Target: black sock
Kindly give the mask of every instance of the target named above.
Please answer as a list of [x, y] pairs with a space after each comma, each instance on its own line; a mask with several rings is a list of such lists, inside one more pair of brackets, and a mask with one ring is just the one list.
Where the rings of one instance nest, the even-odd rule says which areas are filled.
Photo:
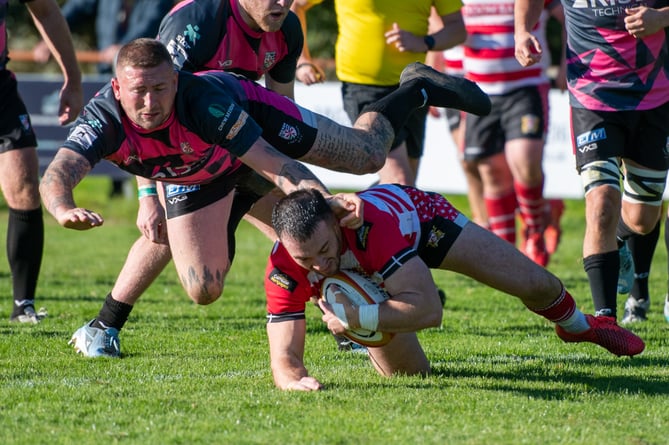
[[34, 300], [36, 288], [42, 260], [44, 243], [44, 228], [42, 210], [41, 207], [33, 210], [23, 210], [9, 209], [8, 227], [6, 238], [6, 251], [12, 277], [14, 300]]
[[383, 115], [390, 123], [396, 135], [403, 126], [404, 126], [408, 118], [413, 111], [422, 107], [426, 100], [417, 78], [404, 84], [394, 91], [382, 98], [364, 107], [361, 113], [372, 112], [377, 112]]
[[632, 255], [634, 261], [635, 279], [630, 294], [638, 300], [649, 298], [648, 279], [649, 274], [653, 257], [660, 233], [660, 220], [652, 231], [644, 235], [636, 235], [629, 238], [627, 243]]
[[584, 269], [588, 277], [593, 301], [596, 313], [610, 316], [615, 318], [617, 313], [616, 309], [617, 303], [617, 280], [620, 261], [618, 251], [613, 251], [600, 254], [594, 254], [583, 259]]
[[106, 298], [100, 311], [92, 326], [103, 329], [111, 327], [115, 328], [120, 331], [126, 322], [134, 306], [113, 299], [113, 298], [110, 292]]

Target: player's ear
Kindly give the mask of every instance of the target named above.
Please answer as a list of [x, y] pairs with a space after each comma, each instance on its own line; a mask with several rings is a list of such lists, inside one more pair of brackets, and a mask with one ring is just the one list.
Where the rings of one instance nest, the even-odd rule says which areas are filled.
[[120, 100], [120, 88], [118, 80], [116, 77], [112, 77], [111, 81], [111, 85], [113, 93], [116, 100]]

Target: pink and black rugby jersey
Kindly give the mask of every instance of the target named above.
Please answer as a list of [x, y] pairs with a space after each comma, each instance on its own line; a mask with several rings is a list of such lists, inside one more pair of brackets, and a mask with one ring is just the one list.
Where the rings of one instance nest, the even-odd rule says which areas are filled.
[[669, 5], [666, 0], [632, 1], [623, 2], [600, 0], [563, 0], [568, 40], [567, 51], [568, 68], [567, 73], [570, 101], [572, 107], [604, 111], [653, 109], [669, 101], [669, 59], [666, 28], [650, 36], [637, 39], [626, 31], [624, 26], [625, 10], [636, 6], [646, 6], [650, 8], [661, 8]]
[[288, 83], [294, 79], [296, 63], [303, 46], [303, 35], [299, 20], [295, 14], [290, 12], [278, 32], [255, 31], [248, 27], [241, 17], [237, 0], [185, 0], [176, 5], [164, 19], [160, 27], [158, 37], [167, 47], [177, 68], [192, 72], [208, 70], [223, 70], [237, 73], [253, 80], [257, 80], [267, 73], [279, 83]]
[[149, 131], [139, 128], [129, 120], [114, 97], [110, 84], [104, 86], [85, 107], [68, 136], [63, 146], [83, 154], [93, 166], [103, 159], [109, 160], [125, 170], [135, 175], [171, 183], [186, 184], [206, 183], [237, 170], [242, 164], [237, 157], [243, 155], [262, 134], [262, 129], [239, 104], [244, 102], [237, 83], [225, 79], [233, 79], [234, 75], [220, 72], [213, 75], [204, 74], [199, 76], [181, 71], [173, 114], [160, 128]]

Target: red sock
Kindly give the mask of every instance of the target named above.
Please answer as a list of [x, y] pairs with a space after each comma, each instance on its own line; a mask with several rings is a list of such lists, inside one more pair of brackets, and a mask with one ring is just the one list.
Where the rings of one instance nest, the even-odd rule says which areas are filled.
[[528, 235], [535, 233], [539, 233], [543, 232], [546, 223], [545, 219], [546, 215], [546, 203], [543, 197], [543, 183], [537, 186], [532, 187], [528, 187], [518, 182], [514, 182], [514, 186], [517, 198], [520, 216], [524, 222]]
[[517, 204], [515, 193], [511, 193], [501, 197], [485, 197], [485, 203], [488, 215], [488, 219], [490, 226], [490, 230], [502, 239], [506, 240], [515, 245], [516, 239], [516, 230], [515, 215]]
[[573, 315], [576, 310], [575, 301], [568, 291], [563, 286], [560, 294], [555, 301], [548, 306], [540, 309], [528, 308], [535, 313], [555, 323], [559, 323], [568, 319]]

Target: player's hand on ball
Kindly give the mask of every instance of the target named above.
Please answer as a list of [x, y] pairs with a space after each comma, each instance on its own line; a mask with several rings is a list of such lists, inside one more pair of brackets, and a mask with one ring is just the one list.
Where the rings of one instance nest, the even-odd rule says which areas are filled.
[[[322, 320], [333, 334], [342, 334], [352, 327], [356, 327], [358, 320], [356, 308], [354, 306], [346, 296], [341, 289], [333, 291], [335, 298], [335, 302], [330, 303], [323, 299], [318, 300], [319, 306], [323, 312]], [[333, 284], [334, 289], [339, 289], [337, 285]], [[354, 326], [350, 325], [352, 321]]]

